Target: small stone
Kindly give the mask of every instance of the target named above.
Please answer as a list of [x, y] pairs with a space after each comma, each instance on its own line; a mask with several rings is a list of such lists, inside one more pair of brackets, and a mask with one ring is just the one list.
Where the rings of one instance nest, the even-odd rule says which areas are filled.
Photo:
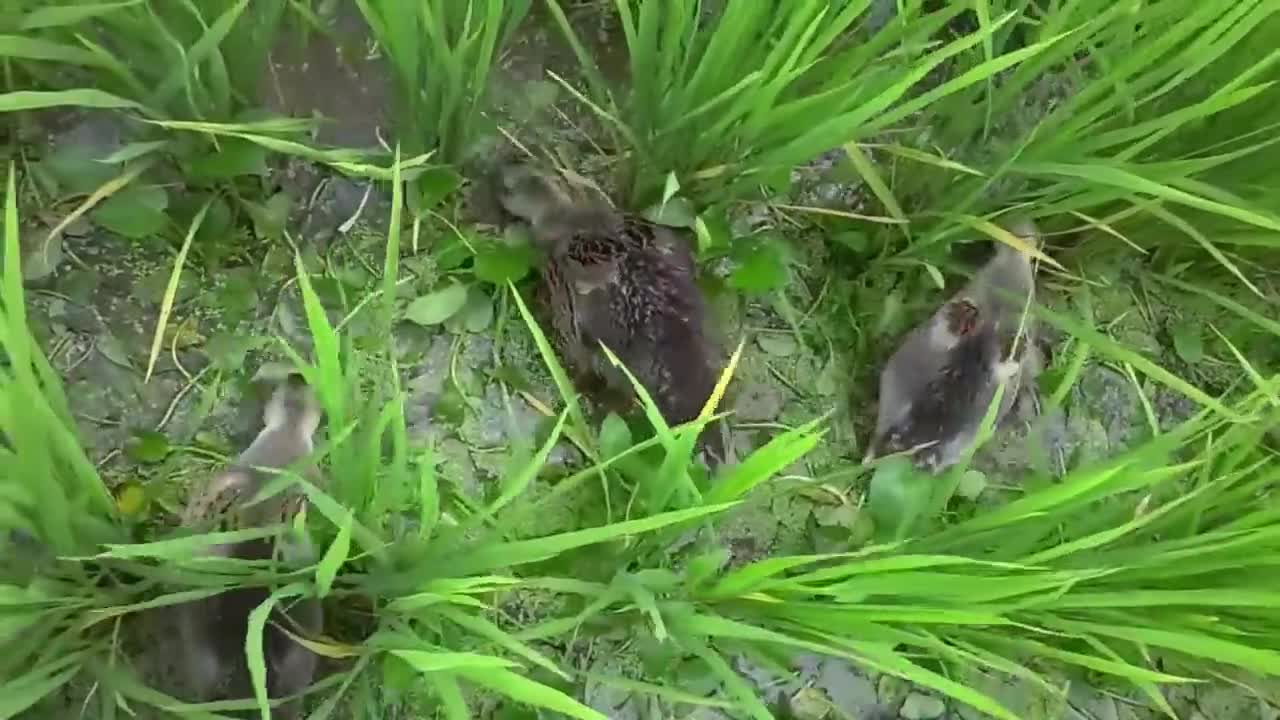
[[790, 710], [797, 720], [824, 720], [831, 713], [831, 703], [822, 691], [811, 687], [802, 689], [790, 698]]
[[739, 385], [734, 402], [733, 408], [735, 417], [744, 422], [773, 421], [777, 419], [780, 414], [785, 403], [785, 397], [780, 389], [774, 386], [763, 383], [746, 382]]
[[856, 718], [872, 717], [878, 706], [876, 687], [872, 680], [862, 674], [851, 664], [836, 660], [827, 660], [822, 664], [817, 686], [825, 691], [837, 709], [847, 717]]
[[920, 693], [913, 692], [907, 696], [900, 710], [900, 716], [906, 720], [934, 720], [942, 716], [946, 711], [946, 704], [938, 698]]
[[1078, 683], [1073, 683], [1068, 696], [1072, 705], [1080, 708], [1087, 716], [1101, 720], [1119, 720], [1119, 710], [1115, 699], [1086, 685]]
[[902, 704], [910, 689], [910, 683], [898, 677], [885, 674], [879, 680], [877, 686], [877, 692], [880, 704], [889, 707], [896, 707]]

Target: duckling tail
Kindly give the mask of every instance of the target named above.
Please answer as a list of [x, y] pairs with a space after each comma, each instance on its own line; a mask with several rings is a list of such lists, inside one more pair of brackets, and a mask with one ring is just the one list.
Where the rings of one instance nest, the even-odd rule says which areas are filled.
[[[719, 378], [712, 352], [702, 334], [686, 322], [674, 322], [667, 327], [662, 341], [664, 366], [661, 370], [655, 399], [665, 419], [673, 426], [696, 419], [714, 391]], [[718, 421], [707, 426], [700, 435], [699, 444], [706, 453], [710, 465], [718, 464], [726, 459], [725, 436], [727, 429]]]

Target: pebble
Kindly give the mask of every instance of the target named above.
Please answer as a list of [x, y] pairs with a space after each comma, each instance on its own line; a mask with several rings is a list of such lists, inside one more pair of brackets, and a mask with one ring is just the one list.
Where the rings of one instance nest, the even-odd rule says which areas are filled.
[[910, 683], [898, 677], [891, 675], [882, 675], [879, 680], [877, 686], [877, 695], [881, 704], [891, 707], [900, 706], [904, 701], [910, 689]]
[[829, 659], [822, 664], [819, 678], [817, 682], [818, 686], [826, 691], [832, 702], [841, 712], [850, 717], [856, 718], [871, 717], [878, 706], [878, 701], [876, 688], [872, 681], [864, 675], [857, 673], [851, 664]]
[[1068, 696], [1072, 704], [1083, 710], [1087, 716], [1096, 720], [1119, 720], [1119, 710], [1115, 699], [1086, 685], [1078, 683], [1073, 683]]
[[789, 705], [792, 713], [798, 720], [826, 720], [831, 713], [831, 704], [823, 692], [816, 688], [804, 688], [791, 697]]
[[906, 720], [934, 720], [942, 716], [946, 711], [946, 704], [938, 698], [920, 693], [913, 692], [907, 696], [900, 710], [900, 716]]

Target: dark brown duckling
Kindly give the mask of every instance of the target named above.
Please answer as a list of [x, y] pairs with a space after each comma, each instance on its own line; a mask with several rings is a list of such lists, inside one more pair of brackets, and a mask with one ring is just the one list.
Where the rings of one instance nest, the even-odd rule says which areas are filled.
[[[917, 467], [936, 473], [956, 463], [973, 445], [983, 419], [1001, 383], [1006, 385], [996, 417], [999, 422], [1009, 411], [1022, 388], [1028, 385], [1039, 368], [1038, 351], [1034, 346], [1028, 309], [1034, 295], [1034, 270], [1027, 254], [1000, 243], [993, 258], [980, 268], [971, 281], [923, 323], [909, 332], [882, 372], [876, 428], [866, 460], [909, 450]], [[1012, 232], [1034, 243], [1035, 227], [1026, 222]]]
[[[506, 212], [529, 224], [535, 243], [548, 255], [542, 269], [545, 302], [549, 305], [556, 343], [574, 373], [578, 388], [590, 392], [602, 388], [621, 397], [631, 398], [633, 389], [623, 372], [612, 365], [599, 346], [602, 342], [626, 365], [652, 397], [668, 423], [674, 425], [694, 420], [711, 394], [721, 372], [718, 354], [707, 336], [705, 300], [695, 281], [695, 263], [688, 243], [669, 228], [614, 210], [600, 196], [589, 200], [576, 199], [559, 182], [527, 165], [511, 164], [499, 170], [499, 201]], [[713, 463], [724, 459], [720, 431], [711, 427], [701, 438]]]
[[[229, 516], [232, 527], [253, 527], [289, 521], [302, 507], [305, 498], [298, 492], [288, 491], [250, 507], [241, 507], [276, 475], [256, 468], [284, 469], [312, 453], [312, 437], [322, 414], [309, 388], [295, 375], [278, 383], [264, 411], [264, 429], [232, 466], [213, 478], [203, 490], [190, 501], [184, 513], [183, 524], [202, 530]], [[245, 659], [245, 643], [250, 612], [269, 596], [266, 588], [237, 589], [177, 607], [177, 626], [183, 649], [181, 666], [189, 692], [200, 701], [253, 698], [252, 684]], [[308, 598], [274, 609], [265, 628], [263, 648], [267, 667], [267, 687], [269, 698], [282, 698], [299, 692], [313, 683], [317, 662], [315, 654], [289, 637], [282, 628], [302, 637], [319, 633], [323, 619], [319, 601]], [[286, 566], [301, 566], [315, 561], [316, 554], [308, 539], [287, 533], [278, 541], [268, 538], [212, 547], [210, 555], [251, 560], [279, 559]], [[297, 718], [301, 703], [297, 701], [275, 708], [273, 717]], [[303, 471], [314, 477], [318, 471], [310, 466]]]

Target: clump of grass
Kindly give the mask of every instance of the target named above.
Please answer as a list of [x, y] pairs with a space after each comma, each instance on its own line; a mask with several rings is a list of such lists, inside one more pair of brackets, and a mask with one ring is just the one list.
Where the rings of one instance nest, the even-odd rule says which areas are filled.
[[[653, 637], [705, 668], [723, 689], [708, 698], [681, 687], [678, 678], [612, 678], [630, 689], [676, 703], [712, 704], [769, 719], [769, 709], [731, 666], [740, 653], [777, 667], [793, 652], [819, 652], [911, 680], [1004, 719], [1018, 717], [966, 683], [960, 669], [1012, 675], [1056, 693], [1048, 671], [1064, 666], [1132, 682], [1163, 708], [1158, 684], [1199, 680], [1221, 667], [1272, 674], [1280, 665], [1267, 571], [1279, 551], [1268, 495], [1276, 477], [1260, 437], [1277, 419], [1273, 401], [1280, 378], [1259, 377], [1260, 388], [1229, 413], [1208, 413], [1120, 458], [1076, 471], [1007, 505], [908, 541], [825, 556], [771, 557], [737, 569], [723, 569], [727, 552], [712, 540], [672, 557], [672, 540], [716, 518], [814, 447], [822, 437], [818, 422], [784, 433], [712, 479], [690, 471], [693, 441], [713, 416], [714, 402], [689, 426], [670, 429], [640, 392], [657, 437], [603, 454], [563, 382], [564, 408], [540, 449], [503, 479], [500, 491], [478, 507], [442, 495], [430, 451], [409, 448], [394, 362], [360, 357], [331, 325], [300, 263], [298, 277], [315, 355], [294, 359], [320, 394], [330, 420], [321, 447], [332, 482], [302, 486], [315, 512], [311, 530], [326, 548], [317, 564], [284, 574], [259, 568], [214, 569], [195, 559], [201, 547], [228, 536], [179, 536], [142, 544], [111, 543], [87, 561], [68, 557], [39, 573], [37, 581], [5, 575], [6, 613], [28, 633], [0, 675], [8, 708], [19, 711], [83, 675], [95, 681], [103, 708], [121, 701], [190, 710], [113, 662], [115, 623], [236, 586], [274, 587], [252, 630], [259, 633], [271, 605], [295, 597], [328, 597], [332, 606], [373, 610], [360, 631], [307, 640], [316, 651], [346, 664], [309, 690], [321, 707], [334, 707], [353, 693], [371, 693], [376, 678], [421, 676], [430, 706], [460, 718], [479, 697], [497, 697], [591, 720], [603, 718], [560, 686], [581, 676], [537, 643], [595, 636]], [[512, 539], [506, 529], [513, 513], [536, 512], [559, 499], [555, 492], [526, 507], [511, 504], [527, 490], [548, 452], [569, 430], [598, 457], [556, 489], [600, 477], [633, 496], [626, 519], [547, 536]], [[78, 445], [60, 446], [70, 419], [53, 413], [44, 434], [28, 437], [10, 412], [2, 426], [16, 462], [0, 466], [5, 489], [20, 487], [33, 467], [62, 471], [36, 490], [60, 498], [85, 497], [108, 528], [111, 504], [91, 466], [76, 475]], [[72, 510], [45, 510], [40, 521], [24, 524], [37, 539], [88, 556], [106, 539], [72, 529]], [[389, 328], [398, 269], [401, 193], [396, 189], [380, 299], [366, 305]], [[20, 281], [5, 277], [4, 347], [10, 358], [24, 358]], [[498, 610], [504, 596], [534, 592], [561, 610], [517, 628]], [[592, 545], [609, 568], [600, 579], [547, 572], [548, 562]], [[5, 405], [58, 396], [56, 377], [24, 394], [5, 379]], [[13, 191], [6, 210], [7, 273], [18, 276]], [[259, 671], [258, 699], [221, 703], [217, 708], [268, 711]], [[543, 358], [559, 378], [559, 363], [526, 312]], [[246, 642], [246, 663], [262, 668], [261, 646]], [[263, 496], [302, 479], [286, 475]]]
[[452, 164], [464, 159], [486, 127], [496, 127], [483, 116], [490, 73], [504, 46], [529, 9], [531, 0], [429, 0], [408, 5], [384, 0], [358, 0], [358, 5], [391, 66], [399, 88], [400, 112], [400, 144], [412, 153], [433, 151], [438, 159]]
[[982, 82], [1053, 45], [1057, 37], [990, 59], [927, 94], [904, 102], [913, 86], [952, 58], [985, 41], [1014, 17], [1009, 13], [975, 32], [935, 48], [931, 36], [964, 9], [958, 5], [933, 13], [921, 13], [921, 2], [905, 3], [913, 21], [891, 23], [866, 39], [854, 31], [869, 3], [850, 0], [802, 0], [781, 12], [767, 3], [731, 2], [709, 13], [695, 0], [629, 2], [618, 0], [614, 3], [626, 40], [629, 59], [627, 84], [617, 92], [610, 89], [590, 53], [576, 35], [556, 1], [549, 4], [554, 16], [577, 54], [590, 84], [586, 100], [616, 131], [627, 162], [620, 183], [628, 203], [641, 208], [660, 199], [669, 173], [696, 195], [708, 200], [750, 194], [762, 186], [785, 187], [792, 168], [822, 153], [891, 126], [938, 99]]
[[[605, 718], [556, 687], [527, 678], [526, 669], [535, 668], [567, 681], [572, 672], [490, 618], [494, 597], [517, 589], [575, 598], [592, 585], [572, 578], [521, 577], [516, 570], [587, 546], [616, 543], [664, 529], [682, 527], [727, 508], [732, 500], [798, 454], [747, 465], [732, 492], [705, 503], [656, 501], [632, 518], [554, 535], [512, 540], [499, 517], [529, 486], [566, 427], [567, 410], [536, 453], [504, 479], [498, 497], [477, 507], [441, 494], [431, 450], [409, 446], [395, 359], [358, 353], [332, 326], [300, 260], [297, 275], [314, 353], [310, 359], [283, 347], [318, 393], [328, 420], [318, 452], [332, 481], [315, 485], [287, 472], [259, 491], [259, 500], [297, 485], [311, 502], [311, 531], [326, 549], [314, 566], [283, 570], [265, 569], [245, 561], [201, 558], [208, 545], [274, 535], [281, 528], [259, 528], [192, 536], [181, 532], [149, 542], [127, 543], [114, 519], [114, 503], [72, 434], [70, 417], [51, 412], [39, 426], [10, 412], [18, 400], [41, 409], [61, 397], [60, 382], [42, 363], [25, 328], [13, 180], [7, 198], [4, 332], [0, 338], [23, 387], [3, 376], [3, 437], [12, 450], [0, 472], [4, 528], [24, 530], [34, 543], [55, 551], [59, 557], [26, 574], [5, 565], [0, 584], [6, 641], [17, 631], [25, 633], [0, 666], [1, 709], [12, 716], [81, 679], [94, 687], [95, 701], [106, 715], [120, 704], [142, 704], [170, 713], [197, 710], [172, 696], [170, 687], [150, 687], [128, 664], [115, 661], [132, 626], [145, 629], [153, 614], [233, 588], [267, 587], [271, 594], [250, 617], [245, 659], [256, 682], [256, 698], [219, 702], [208, 710], [253, 710], [269, 718], [262, 643], [257, 641], [272, 606], [296, 598], [324, 598], [360, 619], [354, 636], [303, 638], [315, 652], [346, 662], [341, 670], [307, 690], [331, 709], [354, 688], [367, 692], [386, 674], [421, 674], [432, 703], [450, 717], [464, 717], [477, 696], [496, 696], [590, 720]], [[364, 305], [389, 333], [399, 261], [400, 163], [393, 166], [393, 220], [387, 242], [381, 299]], [[662, 432], [677, 461], [665, 461], [667, 483], [683, 482], [699, 425]], [[606, 458], [579, 476], [601, 475], [618, 458]], [[112, 532], [87, 533], [82, 530], [94, 518]], [[33, 471], [51, 471], [30, 488]], [[28, 493], [38, 493], [43, 503], [26, 502]], [[341, 609], [330, 625], [344, 627]], [[620, 455], [636, 454], [640, 446], [622, 449]]]
[[[1049, 231], [1084, 228], [1101, 230], [1095, 237], [1135, 244], [1145, 253], [1160, 247], [1193, 246], [1250, 285], [1229, 255], [1245, 248], [1229, 239], [1231, 234], [1253, 235], [1280, 230], [1280, 218], [1263, 203], [1257, 178], [1268, 173], [1256, 160], [1272, 150], [1278, 105], [1270, 77], [1279, 57], [1256, 49], [1274, 46], [1278, 29], [1276, 9], [1263, 3], [1208, 5], [1188, 1], [1129, 7], [1101, 1], [1057, 5], [1024, 15], [1024, 36], [1032, 43], [1054, 42], [1043, 52], [1026, 57], [1003, 76], [941, 96], [932, 90], [914, 100], [930, 120], [926, 129], [905, 129], [892, 141], [852, 147], [851, 155], [874, 155], [883, 160], [881, 168], [854, 162], [888, 212], [910, 221], [908, 255], [929, 256], [962, 233], [985, 229], [976, 219], [1017, 206], [1049, 221]], [[1008, 35], [996, 33], [992, 41], [957, 57], [957, 81], [996, 58], [1020, 52]], [[1158, 228], [1159, 242], [1138, 244], [1128, 237]], [[980, 27], [992, 22], [991, 16], [979, 15]], [[892, 242], [897, 230], [881, 236]]]
[[114, 501], [101, 483], [76, 434], [60, 380], [40, 348], [28, 327], [21, 270], [15, 172], [11, 166], [5, 194], [3, 287], [0, 291], [0, 346], [5, 362], [0, 368], [0, 425], [4, 432], [0, 455], [5, 472], [0, 480], [0, 519], [6, 529], [18, 531], [45, 544], [56, 553], [75, 553], [113, 536]]
[[152, 117], [225, 121], [256, 101], [256, 84], [260, 68], [287, 7], [284, 0], [206, 0], [188, 3], [118, 2], [103, 3], [77, 2], [54, 5], [37, 2], [19, 2], [13, 12], [20, 35], [0, 37], [0, 56], [8, 59], [6, 82], [10, 91], [42, 88], [8, 96], [6, 110], [68, 105], [134, 108]]

